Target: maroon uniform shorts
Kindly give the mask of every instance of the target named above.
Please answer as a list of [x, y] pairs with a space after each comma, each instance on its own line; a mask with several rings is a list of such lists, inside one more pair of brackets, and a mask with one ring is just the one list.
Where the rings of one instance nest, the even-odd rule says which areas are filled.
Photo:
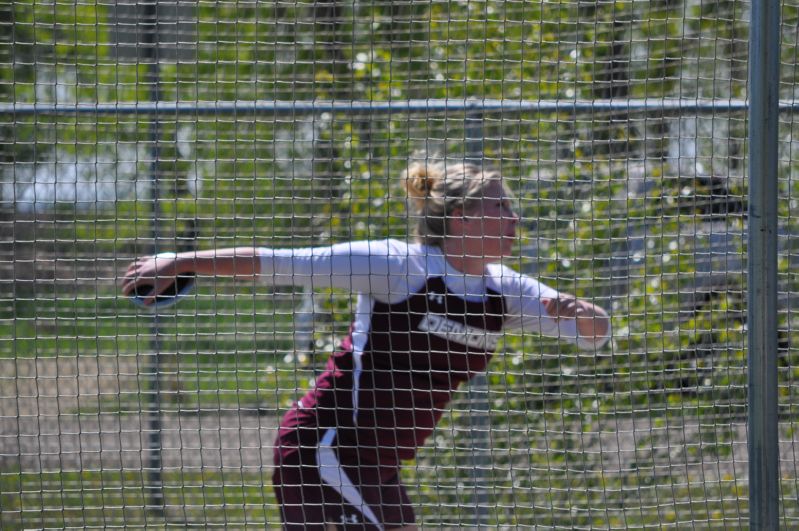
[[337, 447], [336, 429], [296, 426], [289, 430], [282, 429], [275, 446], [275, 468], [273, 484], [286, 530], [323, 530], [327, 524], [337, 524], [339, 529], [377, 530], [390, 529], [413, 524], [415, 520], [412, 505], [400, 481], [398, 468], [365, 464], [358, 459], [357, 449]]

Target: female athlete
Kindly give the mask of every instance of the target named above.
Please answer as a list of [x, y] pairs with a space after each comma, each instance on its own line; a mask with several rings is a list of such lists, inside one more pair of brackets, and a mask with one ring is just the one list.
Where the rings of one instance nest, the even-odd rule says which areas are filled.
[[401, 462], [411, 458], [430, 435], [458, 385], [486, 368], [504, 329], [558, 336], [586, 349], [600, 349], [611, 335], [608, 314], [597, 305], [554, 290], [499, 263], [512, 253], [519, 218], [511, 206], [512, 196], [499, 174], [469, 163], [413, 163], [403, 175], [418, 239], [413, 243], [394, 240], [348, 242], [325, 247], [293, 249], [237, 248], [179, 254], [173, 257], [144, 257], [131, 264], [122, 282], [122, 291], [129, 296], [141, 282], [156, 285], [145, 304], [150, 304], [180, 274], [253, 276], [268, 284], [347, 289], [359, 294], [352, 325], [338, 352], [332, 354], [313, 389], [298, 400], [283, 418], [276, 443], [273, 483], [286, 529], [417, 529], [413, 508], [399, 477]]

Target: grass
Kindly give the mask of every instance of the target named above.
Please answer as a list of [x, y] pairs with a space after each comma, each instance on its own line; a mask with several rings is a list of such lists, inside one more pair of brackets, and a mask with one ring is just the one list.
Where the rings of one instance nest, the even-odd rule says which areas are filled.
[[230, 526], [278, 527], [279, 517], [271, 487], [271, 480], [267, 474], [244, 474], [239, 471], [173, 471], [161, 473], [163, 503], [158, 503], [159, 489], [155, 489], [153, 481], [142, 471], [105, 471], [46, 472], [0, 472], [0, 528], [9, 530], [39, 528], [90, 527], [104, 528], [113, 527], [204, 526], [214, 524]]
[[[141, 471], [104, 470], [61, 472], [0, 472], [0, 528], [7, 530], [39, 528], [94, 527], [199, 527], [276, 528], [279, 524], [279, 515], [268, 474], [243, 473], [239, 470], [189, 471], [164, 471], [160, 493], [152, 479]], [[732, 479], [709, 488], [699, 483], [686, 483], [677, 478], [654, 486], [649, 478], [633, 472], [618, 476], [595, 474], [581, 475], [551, 471], [514, 487], [493, 477], [487, 488], [489, 505], [481, 514], [483, 523], [489, 526], [593, 528], [664, 528], [679, 529], [685, 526], [725, 529], [744, 529], [748, 521], [747, 493]], [[474, 494], [468, 483], [449, 481], [448, 466], [432, 468], [410, 466], [405, 470], [406, 481], [420, 521], [429, 526], [468, 525], [477, 519]], [[783, 521], [796, 523], [797, 508], [795, 484], [784, 480], [781, 487], [786, 495], [783, 511]]]

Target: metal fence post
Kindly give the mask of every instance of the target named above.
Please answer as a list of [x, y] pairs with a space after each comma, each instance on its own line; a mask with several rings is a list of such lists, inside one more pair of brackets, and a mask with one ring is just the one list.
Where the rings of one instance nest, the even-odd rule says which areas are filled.
[[[151, 374], [149, 406], [150, 410], [147, 441], [148, 463], [147, 483], [143, 487], [150, 504], [148, 508], [149, 512], [159, 518], [165, 515], [165, 501], [163, 493], [162, 460], [162, 441], [160, 372], [161, 344], [161, 326], [159, 313], [156, 309], [152, 314], [151, 335], [151, 356], [145, 374]], [[152, 1], [142, 4], [142, 30], [141, 40], [144, 47], [143, 57], [148, 63], [147, 75], [150, 83], [149, 100], [156, 105], [161, 98], [160, 87], [158, 20], [157, 2]], [[152, 121], [149, 127], [150, 154], [151, 158], [150, 165], [152, 212], [153, 217], [151, 230], [153, 255], [160, 253], [160, 238], [159, 219], [161, 215], [160, 202], [161, 198], [159, 181], [160, 167], [160, 115], [151, 116]]]
[[750, 530], [777, 530], [779, 521], [779, 461], [777, 399], [777, 180], [779, 101], [779, 81], [780, 3], [774, 0], [757, 0], [752, 3], [749, 64], [750, 107], [749, 112], [749, 183], [748, 248], [748, 330], [749, 396], [748, 429]]

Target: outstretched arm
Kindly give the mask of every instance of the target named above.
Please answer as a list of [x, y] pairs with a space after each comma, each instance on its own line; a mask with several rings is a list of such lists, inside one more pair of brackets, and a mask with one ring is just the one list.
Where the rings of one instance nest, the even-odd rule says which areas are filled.
[[254, 278], [259, 274], [261, 265], [258, 249], [251, 247], [238, 247], [214, 250], [179, 253], [173, 256], [158, 255], [140, 257], [130, 264], [121, 282], [121, 290], [124, 295], [129, 296], [142, 284], [153, 288], [149, 295], [143, 298], [144, 305], [149, 305], [155, 302], [157, 295], [161, 293], [172, 283], [178, 275], [191, 274], [211, 276], [232, 276], [246, 278]]
[[507, 308], [506, 326], [526, 332], [535, 332], [548, 336], [561, 338], [576, 343], [581, 349], [593, 349], [602, 347], [609, 339], [611, 334], [610, 318], [605, 310], [594, 304], [569, 294], [557, 291], [535, 279], [502, 266], [494, 273], [499, 276]]
[[[229, 276], [252, 278], [269, 285], [292, 285], [313, 288], [341, 288], [356, 293], [366, 293], [385, 301], [407, 297], [409, 283], [419, 283], [425, 276], [418, 274], [409, 279], [409, 261], [418, 262], [423, 257], [410, 254], [407, 244], [392, 240], [350, 242], [321, 247], [290, 249], [240, 247], [178, 254], [173, 257], [153, 256], [140, 258], [131, 264], [122, 281], [122, 292], [129, 296], [141, 284], [155, 287], [145, 300], [145, 304], [152, 304], [157, 296], [173, 282], [176, 276], [183, 274], [194, 274], [208, 276]], [[424, 270], [417, 264], [414, 270]]]

